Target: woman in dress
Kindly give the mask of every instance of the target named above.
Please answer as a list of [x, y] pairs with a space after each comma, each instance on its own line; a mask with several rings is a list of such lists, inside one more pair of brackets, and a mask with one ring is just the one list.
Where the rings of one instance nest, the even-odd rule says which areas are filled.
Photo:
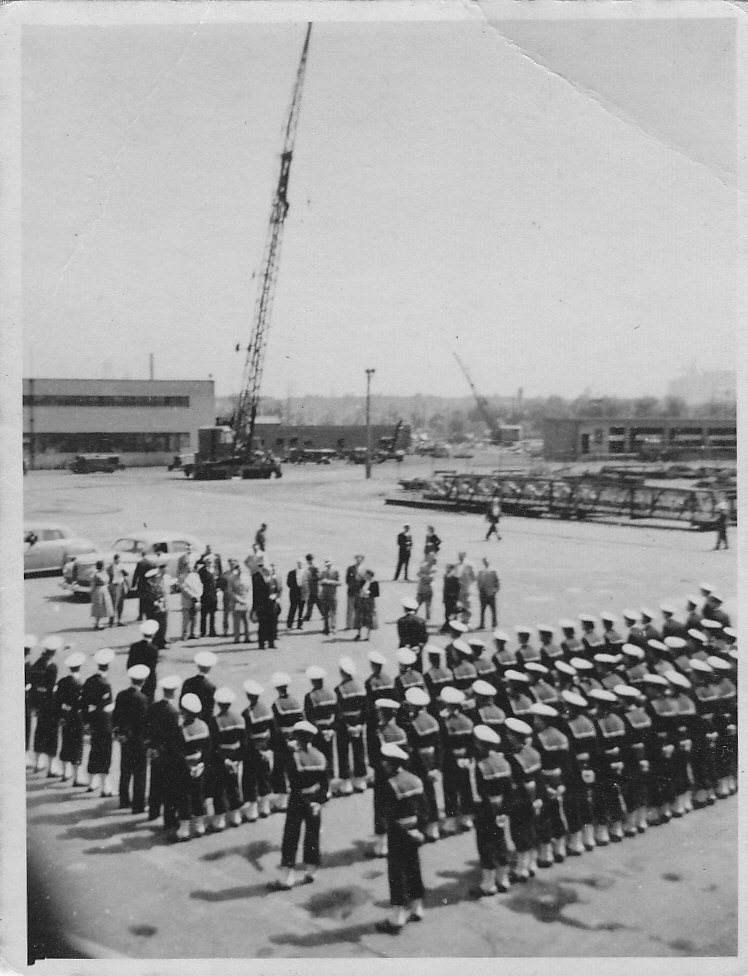
[[113, 627], [115, 615], [117, 625], [122, 626], [121, 618], [125, 600], [130, 588], [128, 571], [122, 566], [119, 553], [115, 553], [108, 569], [109, 581], [109, 591], [113, 608], [113, 613], [109, 620], [109, 625]]
[[433, 597], [433, 592], [432, 581], [435, 575], [435, 569], [436, 555], [433, 553], [429, 553], [419, 567], [417, 577], [418, 581], [416, 595], [416, 599], [418, 603], [417, 613], [423, 605], [425, 609], [425, 619], [428, 623], [431, 613], [431, 605]]
[[376, 601], [379, 596], [379, 585], [375, 578], [374, 570], [367, 569], [364, 574], [364, 581], [358, 592], [357, 599], [356, 618], [355, 623], [357, 630], [354, 640], [360, 640], [362, 629], [366, 629], [367, 633], [365, 639], [369, 640], [370, 631], [378, 628], [376, 605]]
[[109, 575], [104, 570], [104, 562], [100, 559], [96, 564], [96, 568], [91, 581], [91, 616], [94, 620], [94, 630], [101, 629], [100, 622], [105, 619], [113, 620], [114, 612], [109, 587]]

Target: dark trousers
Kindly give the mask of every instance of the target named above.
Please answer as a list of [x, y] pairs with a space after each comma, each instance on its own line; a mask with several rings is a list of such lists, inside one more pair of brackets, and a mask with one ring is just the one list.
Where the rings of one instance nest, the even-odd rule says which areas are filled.
[[[142, 743], [126, 741], [121, 743], [120, 752], [120, 773], [119, 790], [120, 806], [127, 806], [131, 804], [133, 812], [138, 813], [143, 812], [145, 807], [145, 795], [147, 764], [145, 748]], [[132, 802], [130, 798], [130, 788], [132, 782]]]
[[375, 770], [373, 784], [373, 799], [374, 831], [375, 835], [382, 836], [387, 833], [386, 808], [384, 795], [383, 797], [384, 790], [387, 785], [387, 779], [384, 773], [379, 770]]
[[480, 629], [484, 628], [484, 618], [486, 609], [490, 610], [492, 621], [491, 626], [494, 630], [497, 625], [496, 594], [489, 595], [484, 592], [479, 590], [480, 608]]
[[309, 621], [311, 618], [312, 612], [315, 607], [319, 610], [320, 616], [324, 616], [318, 597], [318, 592], [310, 592], [309, 598], [306, 605], [306, 612], [304, 617], [304, 621]]
[[352, 736], [347, 725], [342, 725], [337, 732], [338, 773], [341, 779], [349, 779], [351, 775], [350, 757], [352, 753], [353, 762], [352, 767], [354, 777], [363, 779], [367, 774], [363, 733], [363, 729], [358, 737]]
[[564, 815], [563, 799], [556, 797], [546, 796], [536, 823], [537, 838], [539, 843], [548, 843], [552, 840], [563, 837], [567, 832], [567, 825]]
[[568, 784], [567, 791], [564, 797], [564, 808], [569, 832], [574, 833], [581, 831], [584, 826], [592, 823], [592, 791], [582, 783]]
[[295, 792], [290, 795], [282, 840], [281, 855], [281, 866], [292, 869], [295, 865], [302, 824], [305, 826], [303, 849], [303, 862], [307, 865], [320, 865], [320, 851], [319, 842], [321, 818], [320, 814], [314, 815], [311, 810], [311, 804], [300, 794]]
[[388, 850], [387, 861], [391, 906], [406, 907], [412, 900], [424, 898], [424, 891], [420, 863], [419, 846], [404, 830], [394, 823], [388, 831]]
[[277, 615], [275, 611], [275, 605], [261, 608], [263, 609], [257, 611], [258, 633], [258, 642], [260, 649], [264, 648], [266, 644], [269, 646], [274, 646], [277, 628]]
[[305, 603], [300, 594], [295, 592], [290, 592], [290, 604], [288, 612], [286, 624], [288, 629], [292, 629], [294, 622], [294, 618], [298, 616], [297, 625], [298, 629], [301, 629], [302, 625]]
[[142, 620], [149, 619], [152, 609], [152, 605], [147, 596], [139, 594], [139, 606], [138, 621]]
[[727, 536], [727, 526], [726, 522], [723, 523], [719, 522], [717, 528], [717, 537], [715, 545], [716, 550], [722, 547], [729, 548]]
[[166, 611], [162, 611], [152, 610], [149, 617], [156, 620], [158, 624], [158, 629], [156, 634], [153, 639], [153, 644], [159, 649], [163, 649], [166, 645], [167, 622], [168, 616]]
[[216, 636], [215, 625], [216, 604], [208, 604], [202, 603], [200, 611], [200, 633], [201, 637], [206, 636], [206, 629], [210, 637]]
[[187, 820], [197, 816], [203, 816], [205, 812], [205, 776], [193, 777], [187, 773], [179, 784], [178, 797], [178, 811], [180, 820]]
[[493, 535], [497, 536], [496, 537], [498, 541], [500, 538], [498, 531], [498, 521], [491, 521], [485, 539], [486, 542]]
[[277, 794], [283, 794], [288, 793], [288, 786], [286, 772], [289, 760], [289, 747], [285, 741], [280, 741], [273, 748], [273, 766], [271, 780], [272, 791]]
[[528, 851], [535, 847], [537, 842], [536, 833], [536, 818], [532, 801], [525, 797], [514, 799], [509, 815], [511, 834], [516, 850], [520, 853]]
[[462, 816], [470, 814], [473, 809], [473, 799], [469, 773], [469, 769], [457, 767], [454, 761], [447, 759], [444, 764], [443, 775], [443, 784], [445, 803], [445, 813], [447, 817]]
[[496, 825], [496, 816], [492, 811], [481, 806], [475, 818], [476, 843], [481, 869], [490, 870], [509, 865], [508, 853], [504, 829]]
[[242, 792], [244, 801], [254, 803], [260, 798], [267, 796], [271, 791], [271, 772], [270, 765], [258, 751], [245, 752], [242, 771]]
[[398, 554], [398, 560], [394, 578], [394, 580], [398, 580], [402, 568], [404, 571], [404, 579], [408, 580], [408, 569], [411, 553], [400, 551]]
[[239, 785], [238, 762], [235, 766], [225, 760], [218, 759], [211, 771], [213, 780], [211, 794], [214, 800], [214, 809], [216, 814], [238, 809], [241, 805]]
[[159, 756], [151, 762], [150, 769], [151, 780], [149, 791], [149, 819], [156, 819], [160, 814], [163, 805], [163, 823], [166, 830], [175, 829], [179, 824], [179, 795], [178, 782], [174, 772], [173, 762], [171, 763], [164, 757]]
[[332, 779], [334, 772], [334, 756], [335, 752], [336, 736], [334, 732], [328, 739], [320, 732], [314, 740], [314, 745], [324, 756], [326, 760], [329, 773]]

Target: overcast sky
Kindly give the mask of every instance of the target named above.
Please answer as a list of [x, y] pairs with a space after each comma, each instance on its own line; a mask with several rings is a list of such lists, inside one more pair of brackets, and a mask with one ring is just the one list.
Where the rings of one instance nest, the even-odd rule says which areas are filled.
[[[376, 368], [375, 391], [464, 395], [468, 389], [451, 356], [458, 351], [485, 394], [563, 395], [664, 393], [668, 381], [689, 365], [724, 369], [735, 363], [734, 21], [500, 22], [496, 31], [483, 22], [381, 25], [315, 24], [312, 35], [263, 389], [270, 396], [356, 392], [365, 388], [364, 368]], [[305, 25], [205, 25], [199, 27], [26, 27], [23, 45], [23, 199], [24, 375], [74, 377], [148, 377], [148, 353], [155, 353], [157, 378], [216, 378], [218, 395], [237, 390], [250, 329], [282, 134]]]

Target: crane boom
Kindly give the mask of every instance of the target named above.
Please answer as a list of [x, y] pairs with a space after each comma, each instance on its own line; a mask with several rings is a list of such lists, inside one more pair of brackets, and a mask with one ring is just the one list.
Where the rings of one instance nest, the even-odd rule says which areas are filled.
[[251, 452], [261, 387], [270, 320], [279, 266], [279, 257], [284, 224], [289, 208], [287, 193], [297, 129], [312, 26], [309, 22], [296, 76], [285, 132], [279, 177], [272, 204], [263, 257], [263, 269], [255, 309], [254, 323], [247, 349], [241, 389], [233, 417], [234, 450], [238, 455]]
[[501, 443], [501, 432], [495, 417], [492, 416], [487, 400], [479, 392], [475, 386], [467, 368], [460, 358], [457, 353], [453, 353], [454, 357], [458, 363], [469, 385], [475, 399], [480, 412], [490, 432], [491, 437], [495, 444]]

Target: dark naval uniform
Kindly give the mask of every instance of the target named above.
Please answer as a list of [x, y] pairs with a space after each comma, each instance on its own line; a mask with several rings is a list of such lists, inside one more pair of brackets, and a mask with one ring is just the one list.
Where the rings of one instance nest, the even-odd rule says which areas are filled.
[[410, 767], [423, 783], [427, 810], [427, 824], [436, 824], [444, 813], [440, 808], [434, 782], [442, 780], [441, 730], [438, 721], [423, 708], [405, 728], [412, 757]]
[[473, 682], [477, 679], [477, 671], [472, 661], [463, 658], [457, 664], [453, 671], [453, 686], [464, 692], [466, 696], [470, 695]]
[[383, 726], [378, 726], [370, 741], [369, 754], [369, 760], [374, 772], [373, 790], [374, 832], [378, 837], [386, 834], [387, 830], [386, 812], [384, 796], [384, 786], [387, 780], [381, 761], [381, 746], [387, 743], [396, 745], [408, 752], [408, 740], [405, 731], [392, 719]]
[[159, 658], [158, 648], [149, 639], [145, 638], [133, 643], [130, 647], [126, 665], [127, 670], [136, 665], [145, 665], [151, 670], [142, 687], [142, 692], [150, 702], [154, 700], [157, 682], [156, 672]]
[[512, 839], [518, 853], [528, 852], [535, 848], [537, 842], [536, 827], [544, 799], [541, 781], [541, 756], [530, 744], [524, 744], [519, 750], [510, 754], [507, 758], [513, 774], [515, 788], [509, 813]]
[[424, 679], [425, 687], [431, 699], [428, 708], [432, 715], [438, 716], [441, 706], [439, 699], [440, 693], [443, 688], [453, 685], [454, 679], [452, 671], [449, 668], [436, 666], [428, 669], [424, 675]]
[[[637, 705], [624, 712], [621, 716], [626, 730], [626, 736], [623, 748], [623, 776], [622, 787], [624, 801], [630, 817], [625, 830], [629, 835], [646, 830], [646, 809], [649, 804], [650, 759], [652, 746], [653, 723], [644, 705]], [[631, 821], [631, 817], [637, 810], [642, 811], [643, 819], [636, 823]]]
[[320, 837], [321, 811], [311, 805], [323, 805], [327, 799], [329, 784], [327, 761], [321, 751], [310, 745], [307, 749], [299, 748], [292, 751], [288, 765], [290, 792], [281, 850], [281, 865], [292, 870], [295, 864], [302, 823], [305, 827], [303, 849], [303, 860], [306, 865], [320, 865]]
[[409, 831], [423, 831], [426, 821], [426, 809], [424, 785], [417, 775], [401, 768], [395, 775], [385, 780], [382, 787], [384, 813], [387, 824], [388, 850], [387, 861], [391, 905], [404, 907], [414, 900], [423, 898], [424, 890], [421, 873], [419, 852], [420, 840], [414, 838]]
[[[132, 813], [142, 813], [145, 808], [145, 792], [147, 767], [146, 744], [146, 721], [148, 709], [148, 700], [138, 688], [131, 687], [120, 692], [117, 696], [112, 717], [113, 730], [120, 743], [120, 764], [119, 803], [121, 808], [132, 806]], [[132, 782], [132, 800], [129, 794]]]
[[239, 769], [243, 752], [245, 725], [241, 716], [229, 708], [224, 712], [220, 712], [215, 718], [217, 733], [214, 768], [217, 788], [215, 795], [216, 799], [216, 813], [238, 810], [242, 804], [239, 789]]
[[258, 701], [253, 708], [247, 707], [242, 714], [245, 726], [245, 731], [242, 772], [242, 790], [244, 801], [248, 803], [254, 803], [271, 793], [271, 778], [273, 757], [272, 740], [275, 728], [275, 721], [272, 710], [262, 701]]
[[474, 800], [470, 774], [473, 763], [473, 722], [461, 711], [445, 714], [441, 721], [443, 754], [443, 772], [445, 803], [445, 812], [447, 817], [466, 817], [472, 813]]
[[314, 746], [324, 755], [330, 777], [333, 777], [334, 763], [336, 715], [337, 711], [337, 698], [334, 692], [324, 686], [318, 688], [314, 688], [306, 694], [304, 701], [304, 712], [308, 721], [315, 725], [318, 730], [318, 734], [314, 740]]
[[428, 635], [425, 621], [419, 616], [414, 613], [406, 613], [397, 620], [397, 627], [399, 643], [399, 647], [408, 647], [421, 649], [426, 643], [428, 639]]
[[183, 760], [183, 740], [181, 729], [179, 712], [172, 702], [166, 699], [161, 699], [150, 706], [146, 721], [146, 745], [150, 755], [150, 781], [148, 807], [150, 820], [156, 820], [160, 815], [163, 806], [163, 822], [166, 829], [176, 828], [178, 824], [177, 808], [178, 778]]
[[[536, 824], [536, 831], [538, 843], [546, 845], [563, 837], [568, 830], [564, 810], [564, 798], [572, 764], [569, 739], [559, 729], [550, 726], [536, 733], [533, 740], [533, 746], [541, 759], [542, 805]], [[546, 861], [545, 866], [550, 866]]]
[[205, 814], [206, 772], [210, 763], [212, 743], [208, 725], [201, 718], [197, 718], [182, 726], [183, 748], [183, 760], [179, 785], [178, 807], [180, 820], [187, 821], [194, 817], [200, 817]]
[[271, 784], [273, 792], [279, 795], [289, 793], [286, 778], [291, 759], [289, 746], [289, 742], [293, 737], [293, 725], [304, 718], [302, 706], [296, 698], [290, 694], [283, 697], [278, 696], [272, 705], [272, 711], [275, 721], [275, 733], [273, 737], [273, 767]]
[[713, 802], [712, 795], [717, 782], [719, 726], [718, 718], [719, 704], [719, 689], [709, 682], [694, 687], [697, 713], [693, 728], [693, 742], [691, 756], [691, 765], [696, 793], [694, 805], [699, 808]]
[[112, 719], [111, 715], [112, 691], [109, 681], [100, 671], [89, 677], [84, 683], [80, 702], [83, 719], [90, 731], [90, 749], [87, 770], [90, 775], [108, 774], [111, 766], [112, 750]]
[[80, 708], [80, 704], [82, 692], [82, 683], [76, 674], [69, 674], [61, 679], [56, 688], [56, 707], [62, 733], [59, 759], [64, 763], [70, 763], [75, 766], [81, 765], [83, 750], [83, 725]]
[[651, 769], [651, 801], [653, 806], [660, 807], [674, 803], [675, 799], [675, 790], [674, 786], [676, 769], [677, 727], [679, 723], [679, 710], [676, 702], [671, 698], [662, 697], [649, 702], [648, 711], [653, 722], [653, 745]]
[[37, 713], [37, 721], [34, 737], [34, 752], [47, 755], [51, 758], [57, 755], [58, 747], [58, 719], [54, 693], [57, 676], [57, 665], [43, 655], [31, 666], [32, 701]]
[[572, 763], [565, 798], [565, 810], [570, 834], [577, 833], [593, 821], [593, 798], [595, 789], [598, 742], [597, 731], [591, 719], [582, 713], [569, 718], [562, 729], [569, 739], [572, 757]]
[[362, 683], [351, 677], [346, 677], [336, 688], [337, 705], [336, 738], [339, 776], [343, 780], [349, 780], [351, 776], [351, 756], [353, 776], [362, 781], [367, 775], [365, 752], [364, 732], [366, 721], [366, 691]]
[[215, 701], [215, 686], [203, 673], [198, 673], [185, 680], [180, 693], [180, 699], [189, 693], [195, 693], [200, 700], [202, 707], [199, 717], [210, 726], [212, 724]]
[[376, 700], [382, 698], [396, 698], [394, 680], [384, 669], [380, 669], [378, 674], [373, 672], [367, 676], [364, 683], [366, 694], [367, 705], [366, 709], [367, 749], [370, 764], [373, 768], [372, 753], [377, 751], [377, 745], [374, 740], [378, 723], [378, 719], [375, 704]]
[[479, 798], [475, 811], [475, 820], [476, 844], [482, 870], [494, 870], [508, 865], [508, 852], [506, 836], [508, 825], [508, 814], [512, 806], [513, 788], [513, 775], [511, 766], [504, 755], [491, 751], [487, 757], [477, 762], [475, 773], [477, 794]]
[[[627, 734], [626, 725], [620, 716], [612, 712], [598, 716], [595, 722], [598, 731], [600, 748], [598, 754], [596, 802], [594, 811], [596, 823], [607, 828], [614, 824], [622, 822], [627, 812], [623, 798], [622, 788], [624, 780], [624, 763]], [[614, 834], [613, 839], [620, 839]]]

